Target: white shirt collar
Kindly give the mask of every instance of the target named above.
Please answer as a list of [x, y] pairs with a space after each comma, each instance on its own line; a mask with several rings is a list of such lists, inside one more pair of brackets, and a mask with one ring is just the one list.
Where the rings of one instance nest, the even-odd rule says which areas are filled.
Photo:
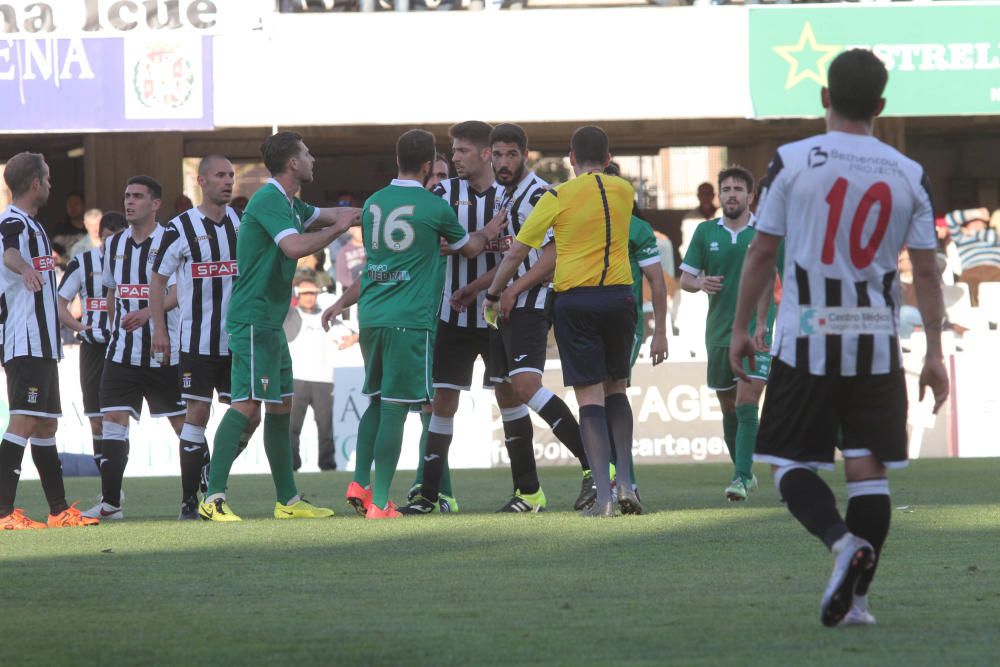
[[411, 179], [405, 179], [393, 178], [390, 184], [395, 186], [406, 187], [414, 187], [423, 189], [423, 185], [419, 182], [415, 180]]
[[267, 183], [273, 184], [285, 198], [290, 200], [289, 196], [281, 184], [277, 180], [272, 177], [268, 179]]

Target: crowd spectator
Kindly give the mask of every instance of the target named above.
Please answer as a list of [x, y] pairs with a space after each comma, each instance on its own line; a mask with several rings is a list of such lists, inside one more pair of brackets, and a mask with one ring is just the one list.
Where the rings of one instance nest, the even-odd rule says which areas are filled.
[[84, 216], [86, 208], [83, 194], [77, 191], [72, 191], [67, 196], [65, 202], [65, 218], [61, 225], [57, 227], [50, 236], [52, 241], [60, 243], [66, 248], [73, 247], [85, 234]]
[[959, 281], [968, 284], [970, 299], [973, 306], [978, 306], [979, 286], [982, 282], [1000, 281], [1000, 237], [997, 229], [990, 224], [990, 211], [984, 207], [954, 211], [944, 215], [948, 234], [957, 251], [960, 265]]
[[80, 253], [88, 251], [101, 245], [100, 234], [100, 223], [103, 216], [101, 210], [96, 208], [91, 208], [86, 211], [83, 217], [86, 234], [70, 247], [68, 258], [70, 259]]

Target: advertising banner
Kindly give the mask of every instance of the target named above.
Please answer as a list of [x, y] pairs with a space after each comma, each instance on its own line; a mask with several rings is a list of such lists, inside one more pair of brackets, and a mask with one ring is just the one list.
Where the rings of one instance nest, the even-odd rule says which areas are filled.
[[756, 7], [749, 10], [749, 78], [754, 117], [822, 116], [819, 88], [826, 85], [826, 73], [831, 61], [842, 51], [856, 47], [871, 49], [886, 65], [889, 75], [884, 116], [1000, 114], [1000, 32], [1000, 3], [971, 3], [958, 5], [873, 6], [847, 7], [840, 5], [825, 7]]

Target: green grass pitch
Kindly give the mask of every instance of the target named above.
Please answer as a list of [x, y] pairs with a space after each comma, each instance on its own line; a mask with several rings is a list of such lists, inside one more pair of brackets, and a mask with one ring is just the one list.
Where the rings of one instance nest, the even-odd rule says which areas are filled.
[[[229, 496], [233, 508], [247, 519], [239, 525], [177, 522], [178, 479], [127, 479], [126, 521], [93, 528], [0, 533], [2, 665], [598, 665], [988, 665], [1000, 662], [1000, 509], [995, 492], [1000, 460], [915, 461], [909, 469], [892, 474], [893, 526], [870, 601], [878, 626], [829, 630], [818, 622], [818, 603], [832, 563], [829, 553], [785, 512], [766, 473], [749, 503], [729, 506], [721, 499], [730, 469], [719, 465], [644, 466], [637, 471], [647, 516], [585, 521], [567, 510], [579, 487], [578, 471], [567, 468], [540, 471], [552, 511], [539, 515], [494, 515], [509, 493], [508, 471], [458, 471], [455, 476], [462, 514], [376, 522], [361, 521], [342, 501], [349, 477], [344, 473], [299, 475], [299, 488], [315, 502], [337, 508], [334, 520], [274, 521], [269, 477], [233, 477]], [[35, 519], [46, 512], [38, 482], [22, 482], [18, 502]], [[99, 486], [96, 478], [67, 480], [68, 495], [87, 507]], [[846, 497], [840, 471], [829, 475], [843, 509]], [[412, 473], [398, 474], [394, 498], [401, 500]]]

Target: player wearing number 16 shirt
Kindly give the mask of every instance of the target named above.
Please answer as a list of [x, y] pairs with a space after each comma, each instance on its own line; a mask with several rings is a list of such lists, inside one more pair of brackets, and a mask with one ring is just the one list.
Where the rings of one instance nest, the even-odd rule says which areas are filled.
[[[445, 275], [439, 259], [441, 238], [464, 257], [477, 257], [487, 242], [498, 238], [505, 219], [501, 216], [471, 234], [459, 225], [456, 214], [446, 201], [424, 189], [422, 185], [434, 163], [436, 153], [433, 135], [423, 130], [410, 130], [397, 140], [398, 178], [368, 198], [361, 218], [367, 260], [361, 279], [359, 306], [360, 343], [365, 365], [364, 392], [371, 400], [358, 428], [355, 476], [348, 494], [362, 495], [368, 519], [395, 518], [401, 516], [388, 501], [389, 490], [401, 450], [404, 424], [410, 405], [428, 403], [432, 398], [433, 329], [437, 326], [437, 312]], [[375, 465], [374, 488], [367, 491], [372, 460]]]
[[[834, 570], [819, 609], [823, 625], [875, 623], [868, 606], [868, 591], [889, 526], [891, 509], [886, 469], [907, 465], [906, 393], [897, 334], [899, 306], [898, 256], [905, 245], [913, 262], [914, 285], [926, 332], [927, 353], [920, 379], [920, 394], [930, 385], [937, 409], [947, 397], [948, 385], [939, 338], [944, 309], [936, 265], [934, 217], [926, 175], [920, 165], [871, 136], [873, 119], [884, 109], [883, 93], [888, 76], [884, 65], [872, 52], [858, 49], [843, 52], [831, 63], [821, 102], [827, 111], [827, 133], [780, 147], [772, 161], [758, 212], [757, 233], [746, 255], [730, 345], [730, 366], [745, 381], [741, 358], [754, 355], [747, 328], [754, 306], [768, 286], [780, 240], [785, 239], [784, 291], [772, 347], [773, 361], [753, 459], [773, 465], [775, 483], [792, 514], [834, 553]], [[832, 468], [839, 431], [849, 499], [845, 518], [840, 515], [831, 489], [815, 472], [817, 468]]]

